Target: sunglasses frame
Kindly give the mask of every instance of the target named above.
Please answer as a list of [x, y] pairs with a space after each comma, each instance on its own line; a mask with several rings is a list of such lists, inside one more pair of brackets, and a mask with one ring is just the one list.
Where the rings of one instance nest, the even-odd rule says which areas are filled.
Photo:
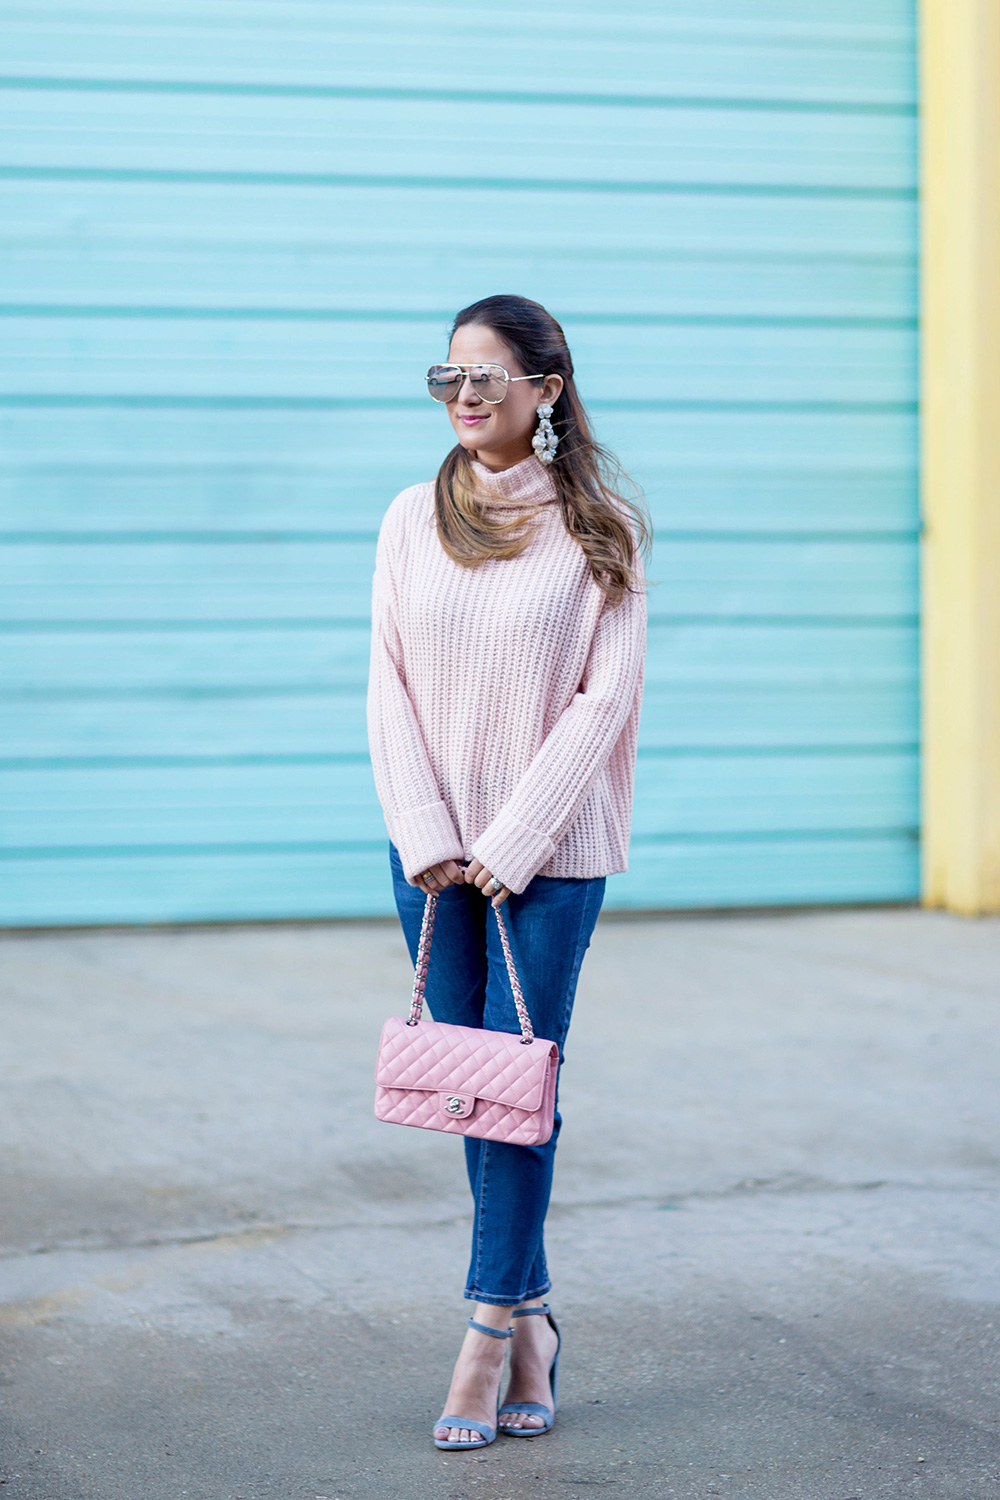
[[[464, 376], [473, 369], [489, 369], [502, 371], [505, 381], [504, 393], [494, 401], [476, 392], [478, 398], [487, 404], [500, 405], [506, 397], [508, 385], [519, 381], [543, 379], [549, 378], [542, 374], [511, 377], [504, 366], [491, 362], [463, 365], [449, 362], [439, 365], [432, 365], [428, 369], [425, 379], [428, 383], [428, 391], [430, 395], [429, 383], [433, 371], [450, 370], [457, 370]], [[455, 395], [443, 400], [431, 395], [437, 404], [449, 404], [457, 398], [465, 383], [464, 379], [459, 382]]]

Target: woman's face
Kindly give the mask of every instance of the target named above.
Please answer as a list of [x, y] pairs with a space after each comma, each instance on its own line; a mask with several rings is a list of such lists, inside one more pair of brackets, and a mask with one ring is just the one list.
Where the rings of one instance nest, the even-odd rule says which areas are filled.
[[543, 402], [554, 403], [563, 387], [562, 377], [542, 371], [523, 370], [510, 349], [493, 330], [483, 325], [470, 324], [457, 329], [449, 347], [448, 362], [463, 365], [492, 363], [502, 365], [511, 377], [546, 373], [544, 385], [525, 380], [509, 384], [504, 400], [496, 405], [485, 403], [466, 379], [457, 396], [446, 408], [459, 443], [487, 467], [498, 471], [520, 462], [532, 454], [531, 438], [538, 424], [536, 407]]

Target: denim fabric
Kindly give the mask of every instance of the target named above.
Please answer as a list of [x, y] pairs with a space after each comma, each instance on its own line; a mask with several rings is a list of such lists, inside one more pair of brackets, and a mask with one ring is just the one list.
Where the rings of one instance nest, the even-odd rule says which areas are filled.
[[[545, 1146], [528, 1147], [464, 1137], [466, 1164], [475, 1207], [471, 1260], [465, 1296], [476, 1301], [511, 1307], [550, 1290], [543, 1238], [561, 1117], [556, 1109], [554, 1134]], [[605, 880], [535, 876], [522, 894], [510, 894], [503, 907], [514, 960], [536, 1035], [558, 1043], [561, 1062], [580, 968], [604, 898]], [[440, 1022], [515, 1033], [520, 1031], [492, 904], [474, 885], [451, 885], [439, 895], [425, 995], [433, 1018]], [[424, 892], [406, 882], [397, 850], [390, 843], [390, 857], [396, 903], [411, 958], [415, 960], [425, 902]]]

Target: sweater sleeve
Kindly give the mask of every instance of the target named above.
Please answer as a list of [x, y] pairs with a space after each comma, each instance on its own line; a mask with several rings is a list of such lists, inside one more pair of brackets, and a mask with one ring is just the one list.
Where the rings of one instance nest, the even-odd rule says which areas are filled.
[[503, 806], [473, 845], [471, 854], [515, 892], [522, 892], [536, 872], [549, 860], [609, 758], [635, 708], [642, 684], [645, 648], [646, 605], [644, 592], [627, 593], [617, 606], [606, 602], [598, 619], [580, 688], [554, 725]]
[[416, 874], [446, 859], [463, 859], [463, 846], [441, 794], [429, 757], [421, 728], [406, 687], [391, 543], [384, 523], [377, 548], [372, 600], [372, 637], [367, 709], [369, 744], [375, 783], [390, 838], [397, 847], [407, 880], [413, 885]]

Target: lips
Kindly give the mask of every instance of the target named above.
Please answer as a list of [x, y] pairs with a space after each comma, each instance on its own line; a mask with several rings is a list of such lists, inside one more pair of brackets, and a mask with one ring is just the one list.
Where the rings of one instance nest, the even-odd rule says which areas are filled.
[[489, 419], [486, 415], [466, 415], [462, 414], [459, 419], [465, 426], [472, 426]]

